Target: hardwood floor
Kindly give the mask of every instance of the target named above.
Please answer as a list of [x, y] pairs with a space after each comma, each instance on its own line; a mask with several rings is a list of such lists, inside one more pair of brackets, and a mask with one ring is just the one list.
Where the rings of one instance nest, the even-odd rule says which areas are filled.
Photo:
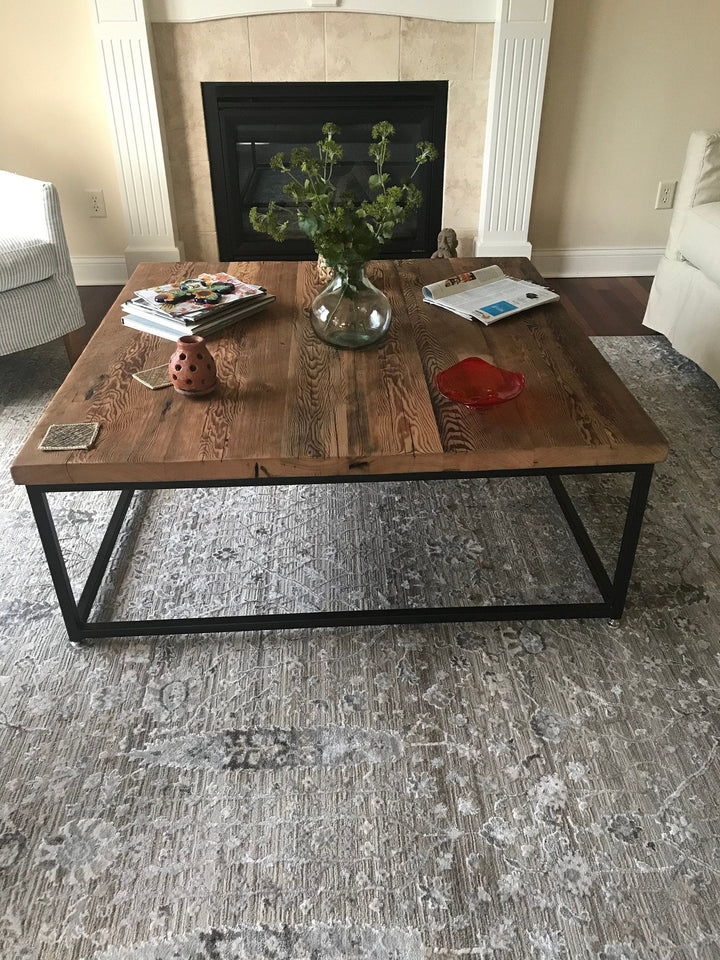
[[78, 286], [78, 290], [86, 326], [79, 330], [69, 334], [70, 344], [66, 341], [66, 345], [69, 354], [71, 349], [79, 356], [89, 340], [123, 288], [122, 286], [108, 285], [110, 286]]
[[[653, 277], [613, 277], [609, 278], [556, 278], [548, 280], [548, 285], [559, 294], [566, 309], [590, 336], [614, 336], [651, 335], [655, 332], [641, 325]], [[86, 286], [78, 288], [86, 321], [86, 328], [71, 335], [77, 347], [83, 348], [122, 289], [122, 286]]]
[[653, 277], [614, 277], [610, 278], [557, 278], [548, 280], [548, 285], [559, 294], [566, 309], [581, 325], [590, 336], [655, 335], [655, 332], [643, 326], [642, 322]]

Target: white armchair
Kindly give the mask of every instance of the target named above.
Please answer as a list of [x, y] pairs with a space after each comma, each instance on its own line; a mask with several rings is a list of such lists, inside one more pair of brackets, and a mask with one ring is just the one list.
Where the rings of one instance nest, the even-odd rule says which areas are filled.
[[645, 325], [666, 335], [676, 349], [693, 360], [720, 384], [720, 132], [695, 131], [690, 137], [685, 164], [678, 186], [667, 246], [654, 279], [644, 320]]
[[54, 185], [0, 170], [0, 355], [12, 353], [61, 337], [83, 326], [84, 322], [80, 301], [74, 279], [62, 221], [58, 195]]

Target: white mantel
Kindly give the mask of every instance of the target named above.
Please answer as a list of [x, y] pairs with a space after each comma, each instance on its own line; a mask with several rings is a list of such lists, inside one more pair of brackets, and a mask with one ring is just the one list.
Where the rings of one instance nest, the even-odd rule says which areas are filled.
[[[498, 4], [495, 0], [453, 0], [452, 9], [447, 11], [447, 4], [438, 0], [205, 0], [201, 3], [196, 0], [149, 0], [149, 19], [153, 22], [194, 22], [205, 20], [249, 15], [337, 10], [367, 14], [377, 14], [443, 20], [453, 22], [495, 22]], [[520, 6], [527, 7], [527, 0], [521, 0]], [[545, 7], [545, 0], [541, 0], [541, 5]]]
[[125, 253], [129, 271], [141, 260], [184, 260], [182, 245], [177, 235], [150, 30], [152, 22], [187, 22], [278, 13], [320, 12], [369, 13], [460, 22], [495, 24], [484, 156], [480, 214], [474, 249], [477, 256], [531, 256], [531, 247], [527, 238], [553, 7], [553, 0], [440, 0], [202, 0], [93, 0], [96, 31], [129, 240]]

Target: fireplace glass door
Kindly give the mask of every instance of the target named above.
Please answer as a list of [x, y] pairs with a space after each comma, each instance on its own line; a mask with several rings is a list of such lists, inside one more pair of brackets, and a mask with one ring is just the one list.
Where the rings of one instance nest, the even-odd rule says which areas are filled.
[[298, 229], [292, 214], [286, 240], [280, 244], [253, 230], [248, 214], [254, 205], [263, 213], [271, 200], [292, 210], [292, 202], [282, 191], [287, 176], [270, 168], [270, 159], [281, 150], [288, 157], [293, 148], [304, 145], [315, 151], [323, 123], [333, 121], [342, 131], [336, 138], [343, 146], [344, 156], [334, 169], [333, 180], [342, 191], [352, 190], [360, 200], [373, 197], [366, 186], [368, 178], [376, 169], [368, 154], [372, 126], [380, 120], [389, 120], [397, 131], [391, 142], [391, 156], [384, 169], [396, 183], [415, 169], [416, 143], [427, 139], [438, 147], [439, 159], [420, 168], [414, 180], [424, 195], [423, 207], [407, 222], [398, 226], [392, 239], [384, 245], [381, 255], [386, 258], [428, 257], [434, 250], [441, 225], [444, 153], [447, 106], [447, 81], [429, 82], [321, 83], [202, 83], [216, 227], [221, 260], [288, 260], [313, 259], [313, 244]]

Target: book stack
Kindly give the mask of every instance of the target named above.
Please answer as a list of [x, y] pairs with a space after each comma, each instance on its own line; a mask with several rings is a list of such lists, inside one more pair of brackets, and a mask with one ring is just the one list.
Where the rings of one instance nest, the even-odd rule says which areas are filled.
[[178, 284], [168, 284], [135, 292], [134, 296], [123, 304], [122, 323], [128, 327], [173, 341], [184, 335], [198, 335], [206, 337], [259, 311], [275, 300], [263, 287], [247, 283], [226, 273], [201, 275]]

